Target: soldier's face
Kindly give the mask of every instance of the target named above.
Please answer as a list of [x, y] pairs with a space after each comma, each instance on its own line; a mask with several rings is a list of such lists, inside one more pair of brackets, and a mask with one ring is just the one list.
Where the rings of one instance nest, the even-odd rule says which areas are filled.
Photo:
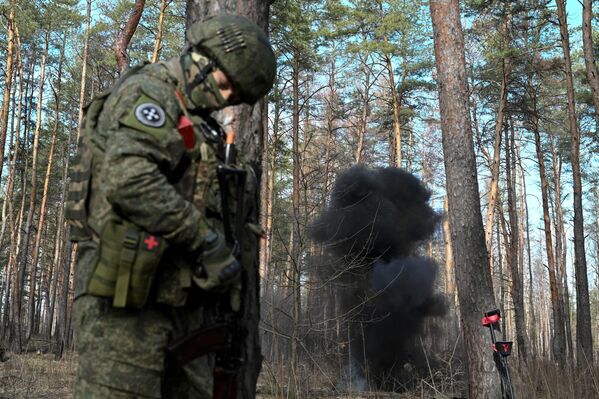
[[216, 69], [211, 73], [217, 85], [219, 91], [224, 100], [231, 104], [238, 103], [239, 99], [239, 94], [226, 75], [221, 69]]

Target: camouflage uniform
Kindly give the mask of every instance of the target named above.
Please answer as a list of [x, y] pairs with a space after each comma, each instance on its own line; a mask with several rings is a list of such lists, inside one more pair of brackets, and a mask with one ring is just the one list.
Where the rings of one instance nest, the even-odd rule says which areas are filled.
[[[206, 114], [220, 106], [213, 90], [205, 90], [194, 98], [193, 106], [188, 105], [185, 88], [188, 77], [179, 58], [145, 66], [126, 75], [102, 101], [96, 121], [86, 117], [87, 130], [94, 133], [83, 135], [82, 158], [72, 175], [74, 202], [85, 205], [69, 209], [75, 232], [72, 239], [78, 242], [75, 288], [75, 326], [77, 346], [80, 354], [75, 398], [212, 398], [212, 380], [213, 356], [203, 356], [190, 362], [182, 370], [167, 366], [164, 350], [169, 341], [186, 335], [193, 330], [210, 323], [205, 312], [227, 297], [230, 286], [225, 285], [216, 293], [198, 288], [196, 263], [205, 249], [207, 237], [222, 228], [219, 186], [216, 177], [216, 167], [222, 160], [224, 134]], [[195, 69], [192, 78], [210, 65], [211, 59], [195, 52], [193, 62]], [[193, 121], [193, 129], [184, 136], [181, 123]], [[248, 179], [248, 195], [255, 193], [255, 179]], [[257, 245], [255, 236], [251, 245]]]

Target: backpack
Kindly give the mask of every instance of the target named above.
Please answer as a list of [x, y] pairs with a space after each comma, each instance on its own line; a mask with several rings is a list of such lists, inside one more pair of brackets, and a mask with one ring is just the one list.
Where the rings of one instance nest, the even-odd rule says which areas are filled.
[[95, 134], [99, 116], [109, 95], [114, 91], [130, 76], [134, 74], [147, 64], [146, 62], [127, 69], [113, 86], [94, 97], [88, 105], [83, 108], [84, 115], [80, 129], [80, 135], [77, 145], [77, 153], [69, 170], [69, 186], [66, 203], [65, 217], [70, 227], [69, 238], [72, 242], [84, 241], [92, 239], [92, 231], [87, 222], [90, 190], [92, 173], [95, 161], [101, 160], [103, 151], [92, 144], [92, 138]]

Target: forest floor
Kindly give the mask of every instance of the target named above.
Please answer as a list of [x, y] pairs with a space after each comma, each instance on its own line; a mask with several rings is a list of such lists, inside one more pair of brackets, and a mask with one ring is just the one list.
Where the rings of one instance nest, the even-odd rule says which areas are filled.
[[48, 355], [32, 353], [19, 355], [9, 353], [9, 360], [0, 364], [0, 399], [67, 399], [72, 398], [73, 385], [76, 371], [76, 355], [70, 353], [60, 360], [54, 360], [54, 355]]
[[[10, 360], [0, 364], [0, 399], [72, 399], [74, 382], [76, 373], [76, 354], [69, 353], [61, 360], [55, 360], [53, 355], [32, 353], [20, 355], [9, 354]], [[590, 367], [581, 372], [569, 367], [561, 367], [546, 361], [534, 361], [534, 364], [520, 368], [514, 363], [512, 375], [516, 397], [523, 398], [549, 398], [554, 399], [599, 397], [599, 367]], [[421, 380], [422, 384], [409, 392], [400, 394], [396, 393], [378, 392], [344, 393], [322, 388], [325, 384], [318, 384], [315, 380], [303, 386], [312, 387], [307, 391], [302, 393], [301, 397], [321, 399], [327, 398], [350, 399], [414, 399], [425, 398], [446, 399], [453, 398], [455, 395], [442, 395], [427, 381]], [[284, 387], [277, 385], [277, 389], [273, 389], [273, 384], [263, 374], [259, 380], [257, 390], [257, 399], [272, 399], [284, 397]], [[463, 388], [463, 382], [453, 381]], [[438, 377], [437, 388], [441, 389]]]
[[[73, 388], [76, 372], [76, 354], [70, 353], [60, 360], [55, 360], [53, 354], [38, 354], [34, 353], [18, 355], [10, 353], [8, 362], [0, 363], [0, 399], [73, 399]], [[325, 389], [315, 389], [304, 396], [314, 398], [363, 399], [380, 398], [409, 399], [422, 398], [420, 394], [413, 393], [397, 394], [379, 392], [351, 393], [335, 393]], [[257, 399], [273, 399], [277, 397], [262, 380], [258, 382], [257, 392]]]

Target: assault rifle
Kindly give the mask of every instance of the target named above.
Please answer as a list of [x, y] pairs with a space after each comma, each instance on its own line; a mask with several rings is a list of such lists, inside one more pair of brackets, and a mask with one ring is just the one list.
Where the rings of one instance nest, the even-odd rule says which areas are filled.
[[[173, 367], [181, 367], [196, 358], [211, 352], [216, 352], [215, 366], [213, 372], [214, 381], [213, 388], [213, 399], [236, 399], [238, 389], [238, 374], [243, 363], [242, 346], [246, 336], [246, 331], [239, 319], [243, 313], [243, 300], [239, 312], [233, 312], [228, 301], [221, 301], [218, 311], [216, 324], [208, 327], [192, 331], [187, 335], [171, 343], [167, 348], [167, 360]], [[246, 171], [232, 166], [235, 162], [234, 133], [227, 133], [225, 152], [225, 163], [217, 167], [217, 173], [221, 197], [223, 223], [226, 242], [233, 251], [236, 258], [241, 262], [242, 239], [244, 224], [244, 200], [246, 176]], [[229, 191], [232, 182], [236, 190], [235, 224], [232, 224]]]

